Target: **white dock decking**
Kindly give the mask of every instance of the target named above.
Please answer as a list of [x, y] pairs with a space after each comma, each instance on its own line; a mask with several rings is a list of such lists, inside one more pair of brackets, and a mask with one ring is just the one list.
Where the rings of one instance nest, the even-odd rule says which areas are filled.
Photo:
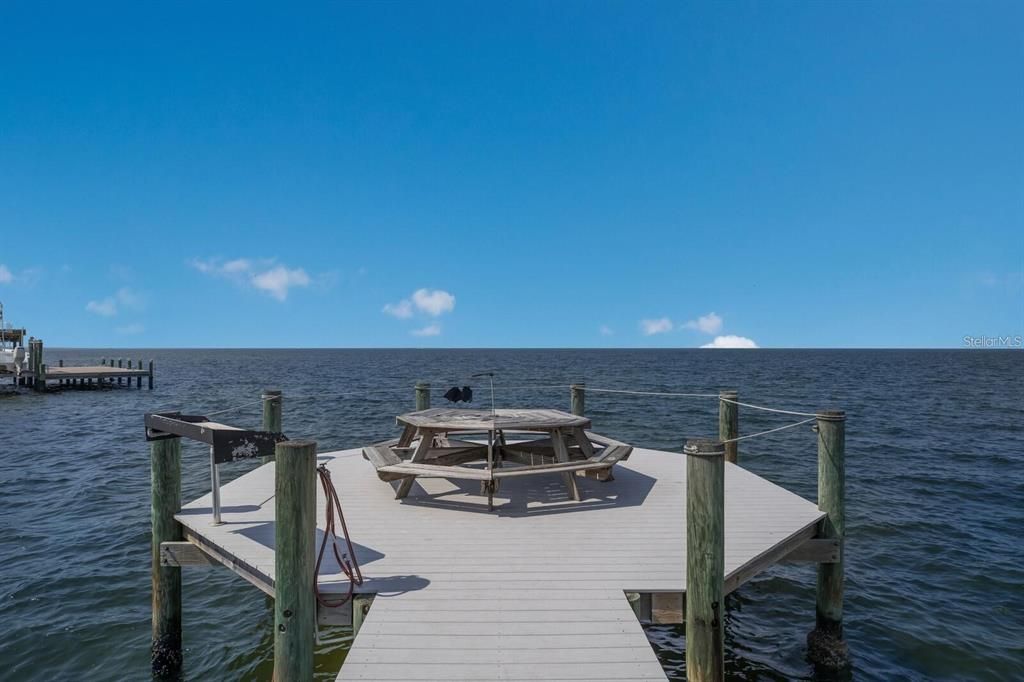
[[[341, 499], [366, 582], [356, 591], [377, 594], [337, 679], [341, 680], [665, 680], [665, 675], [623, 592], [685, 592], [686, 583], [685, 455], [637, 448], [628, 462], [616, 465], [614, 482], [578, 478], [582, 502], [570, 501], [558, 474], [503, 480], [491, 513], [476, 481], [418, 480], [407, 499], [395, 500], [394, 483], [382, 483], [358, 450], [322, 453]], [[725, 589], [728, 593], [811, 537], [822, 514], [816, 505], [737, 466], [725, 464]], [[185, 506], [177, 517], [191, 540], [271, 594], [274, 574], [274, 466], [271, 462], [221, 487], [223, 525], [212, 526], [209, 494]], [[320, 591], [343, 592], [348, 588], [335, 563], [325, 560]], [[323, 529], [324, 497], [318, 489], [318, 529]]]

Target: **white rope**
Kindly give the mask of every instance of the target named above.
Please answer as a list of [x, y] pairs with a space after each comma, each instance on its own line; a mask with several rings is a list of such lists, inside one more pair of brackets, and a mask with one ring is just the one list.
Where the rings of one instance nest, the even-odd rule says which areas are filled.
[[530, 386], [526, 385], [520, 386], [507, 386], [495, 385], [495, 391], [507, 390], [508, 391], [512, 390], [543, 389], [567, 389], [571, 388], [571, 385], [540, 385]]
[[238, 410], [257, 404], [262, 404], [264, 398], [259, 399], [261, 400], [252, 401], [229, 408], [205, 414], [204, 416], [209, 417], [219, 415]]
[[[787, 415], [807, 417], [804, 421], [753, 434], [743, 436], [722, 442], [727, 443], [776, 432], [810, 422], [817, 418], [818, 414], [772, 408], [754, 404], [735, 401], [714, 393], [687, 393], [598, 388], [575, 384], [495, 386], [495, 392], [517, 390], [566, 389], [578, 385], [585, 392], [664, 397], [705, 398], [718, 398], [720, 401], [756, 410]], [[387, 389], [374, 388], [367, 390], [299, 396], [283, 394], [279, 395], [263, 395], [260, 400], [252, 401], [206, 414], [205, 416], [210, 417], [237, 411], [268, 400], [281, 399], [292, 401], [354, 397], [365, 397], [374, 393], [406, 393], [410, 387], [404, 386]], [[429, 390], [438, 392], [448, 390], [441, 387], [433, 387]]]
[[782, 414], [795, 416], [814, 417], [819, 416], [815, 413], [809, 413], [777, 409], [751, 404], [739, 402], [725, 398], [719, 397], [721, 401], [753, 409]]
[[684, 393], [662, 392], [638, 391], [614, 389], [608, 389], [594, 388], [587, 386], [583, 387], [584, 392], [594, 392], [635, 395], [671, 397], [692, 397], [709, 398], [720, 397], [716, 394]]
[[792, 428], [815, 421], [816, 417], [804, 420], [761, 432], [750, 434], [722, 441], [723, 444], [735, 442], [746, 439], [765, 435]]

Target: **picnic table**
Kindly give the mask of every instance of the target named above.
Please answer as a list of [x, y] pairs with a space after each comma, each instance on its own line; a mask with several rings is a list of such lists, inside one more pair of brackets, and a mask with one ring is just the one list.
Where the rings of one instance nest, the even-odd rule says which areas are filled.
[[404, 428], [401, 437], [363, 448], [363, 456], [374, 465], [380, 478], [387, 481], [400, 480], [395, 497], [406, 498], [417, 476], [481, 481], [482, 492], [487, 495], [489, 507], [493, 507], [493, 497], [502, 478], [542, 474], [560, 474], [570, 497], [577, 502], [580, 498], [575, 476], [580, 472], [604, 481], [612, 480], [611, 470], [615, 463], [629, 457], [633, 447], [589, 431], [591, 419], [552, 409], [506, 409], [488, 410], [449, 408], [434, 408], [400, 415], [396, 422]]

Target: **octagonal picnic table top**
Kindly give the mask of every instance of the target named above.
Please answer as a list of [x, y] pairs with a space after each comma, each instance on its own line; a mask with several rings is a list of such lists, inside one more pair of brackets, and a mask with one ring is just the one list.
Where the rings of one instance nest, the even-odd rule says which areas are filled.
[[404, 414], [397, 417], [398, 424], [436, 431], [490, 431], [501, 430], [552, 431], [558, 429], [589, 428], [592, 424], [590, 419], [558, 410], [548, 409], [499, 409], [492, 411], [488, 409], [433, 408]]

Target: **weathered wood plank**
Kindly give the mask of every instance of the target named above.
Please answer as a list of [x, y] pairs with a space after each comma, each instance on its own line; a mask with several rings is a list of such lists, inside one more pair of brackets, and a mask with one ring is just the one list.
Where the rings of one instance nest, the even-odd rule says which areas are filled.
[[789, 563], [806, 562], [827, 564], [839, 562], [840, 554], [840, 544], [837, 538], [811, 538], [798, 545], [782, 557], [781, 561]]
[[175, 566], [179, 567], [194, 566], [221, 566], [220, 562], [201, 550], [198, 546], [188, 541], [165, 541], [160, 544], [160, 566]]

